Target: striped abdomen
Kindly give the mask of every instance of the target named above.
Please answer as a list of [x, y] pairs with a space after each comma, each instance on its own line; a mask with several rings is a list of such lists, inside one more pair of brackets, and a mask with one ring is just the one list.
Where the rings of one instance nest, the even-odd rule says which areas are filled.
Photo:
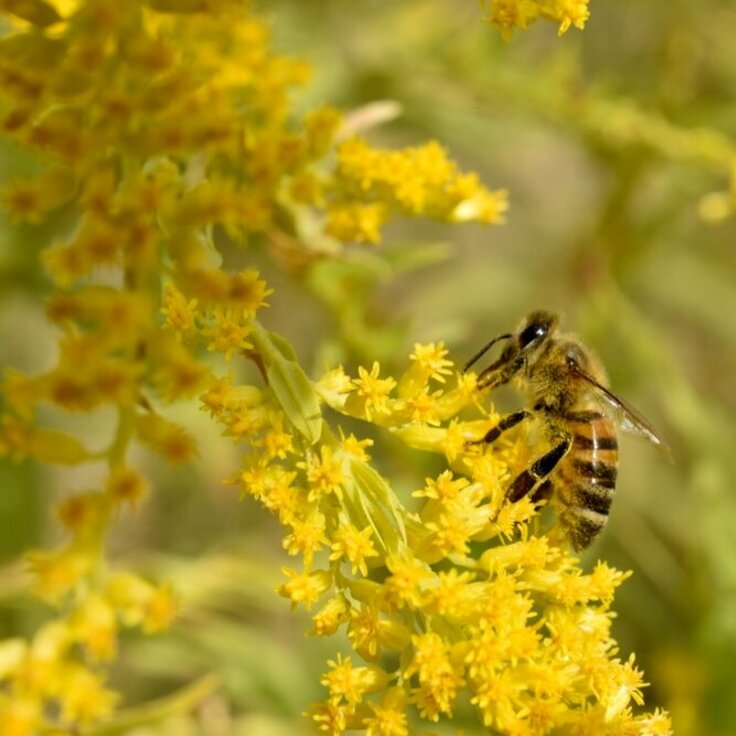
[[564, 418], [564, 424], [572, 439], [570, 450], [561, 461], [554, 478], [556, 494], [561, 506], [560, 521], [575, 550], [579, 551], [589, 546], [607, 522], [610, 507], [614, 496], [618, 459], [618, 447], [614, 422], [598, 411], [585, 410], [569, 412]]

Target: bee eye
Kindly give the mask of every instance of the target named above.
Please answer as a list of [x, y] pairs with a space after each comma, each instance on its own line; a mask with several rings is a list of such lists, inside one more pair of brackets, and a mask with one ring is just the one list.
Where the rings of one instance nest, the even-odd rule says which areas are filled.
[[519, 347], [523, 349], [530, 345], [532, 343], [546, 336], [548, 331], [547, 325], [539, 323], [533, 323], [524, 328], [519, 335]]

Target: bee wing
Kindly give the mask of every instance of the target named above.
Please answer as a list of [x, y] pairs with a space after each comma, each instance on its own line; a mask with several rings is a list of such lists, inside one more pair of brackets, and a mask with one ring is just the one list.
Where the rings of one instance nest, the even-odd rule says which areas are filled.
[[652, 426], [649, 421], [628, 403], [603, 386], [585, 372], [575, 368], [574, 371], [577, 376], [588, 383], [598, 397], [607, 403], [613, 410], [623, 430], [631, 434], [646, 438], [651, 442], [671, 460], [672, 456], [671, 450], [665, 441]]

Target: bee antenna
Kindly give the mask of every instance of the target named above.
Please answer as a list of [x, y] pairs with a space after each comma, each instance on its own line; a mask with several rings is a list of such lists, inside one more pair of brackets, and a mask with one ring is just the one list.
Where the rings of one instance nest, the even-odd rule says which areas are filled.
[[469, 360], [463, 367], [462, 372], [465, 373], [473, 365], [496, 343], [501, 340], [513, 338], [513, 335], [509, 334], [503, 334], [503, 335], [496, 337], [490, 341]]

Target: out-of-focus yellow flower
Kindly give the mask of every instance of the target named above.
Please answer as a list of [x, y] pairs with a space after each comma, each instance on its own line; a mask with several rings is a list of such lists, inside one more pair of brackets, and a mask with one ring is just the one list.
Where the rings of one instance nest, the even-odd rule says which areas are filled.
[[505, 40], [509, 40], [515, 29], [525, 30], [530, 25], [542, 18], [558, 24], [558, 34], [562, 35], [572, 26], [582, 30], [589, 17], [588, 0], [479, 0], [485, 13], [484, 20], [500, 29]]

